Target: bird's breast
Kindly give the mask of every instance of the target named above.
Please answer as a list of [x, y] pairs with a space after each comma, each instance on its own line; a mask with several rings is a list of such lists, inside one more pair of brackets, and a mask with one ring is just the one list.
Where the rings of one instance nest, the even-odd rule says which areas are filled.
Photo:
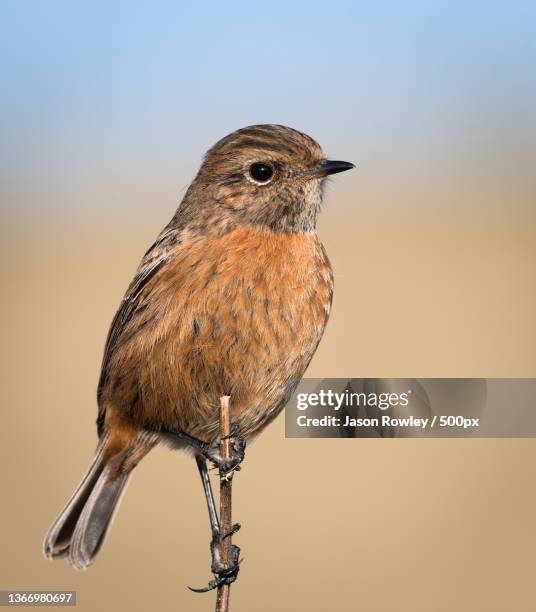
[[173, 420], [192, 435], [205, 436], [217, 427], [217, 402], [222, 394], [231, 394], [234, 418], [245, 420], [243, 430], [253, 429], [267, 411], [277, 406], [292, 380], [301, 377], [320, 339], [329, 315], [333, 285], [331, 268], [325, 252], [316, 234], [277, 233], [263, 228], [241, 227], [219, 237], [185, 236], [170, 254], [166, 263], [144, 288], [145, 298], [135, 323], [137, 330], [122, 349], [125, 363], [131, 358], [134, 362], [124, 369], [134, 372], [142, 406], [137, 409], [145, 420]]

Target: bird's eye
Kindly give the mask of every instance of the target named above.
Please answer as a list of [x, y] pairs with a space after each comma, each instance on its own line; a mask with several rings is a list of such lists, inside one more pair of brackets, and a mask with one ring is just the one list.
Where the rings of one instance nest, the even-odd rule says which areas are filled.
[[250, 166], [249, 172], [251, 177], [256, 181], [260, 183], [266, 183], [272, 178], [273, 174], [273, 168], [267, 164], [261, 163], [256, 163]]

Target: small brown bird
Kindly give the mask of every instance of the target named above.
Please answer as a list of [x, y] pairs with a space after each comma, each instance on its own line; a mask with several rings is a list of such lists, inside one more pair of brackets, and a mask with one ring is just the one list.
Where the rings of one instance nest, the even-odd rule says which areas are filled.
[[[238, 547], [232, 568], [218, 564], [219, 529], [206, 465], [207, 458], [226, 471], [236, 470], [244, 454], [245, 442], [257, 434], [280, 413], [303, 374], [321, 339], [330, 311], [333, 286], [331, 266], [315, 229], [322, 198], [322, 185], [326, 176], [355, 167], [351, 163], [327, 160], [318, 144], [307, 135], [281, 125], [258, 125], [241, 129], [222, 139], [207, 152], [203, 164], [172, 219], [146, 253], [112, 323], [106, 343], [98, 391], [98, 446], [90, 469], [45, 537], [44, 552], [48, 558], [66, 557], [73, 566], [83, 569], [92, 563], [101, 546], [123, 488], [134, 467], [159, 442], [194, 450], [207, 498], [213, 534], [213, 572], [215, 576], [209, 587], [236, 579]], [[233, 458], [225, 463], [219, 454], [219, 397], [231, 396], [233, 428]]]

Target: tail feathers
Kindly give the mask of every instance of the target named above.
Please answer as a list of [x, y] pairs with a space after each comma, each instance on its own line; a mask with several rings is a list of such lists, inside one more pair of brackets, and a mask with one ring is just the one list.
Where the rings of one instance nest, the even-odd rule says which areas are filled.
[[51, 559], [64, 557], [68, 554], [71, 539], [79, 517], [93, 489], [104, 469], [102, 457], [106, 441], [106, 439], [101, 439], [94, 458], [85, 476], [62, 511], [52, 525], [46, 535], [43, 547], [45, 557]]
[[86, 475], [63, 510], [49, 530], [44, 542], [44, 556], [50, 559], [66, 557], [70, 564], [79, 569], [86, 568], [92, 563], [102, 544], [112, 520], [114, 512], [128, 479], [128, 473], [110, 481], [110, 471], [103, 461], [103, 453], [106, 442], [104, 437], [100, 442], [95, 456]]
[[101, 547], [112, 521], [114, 513], [130, 474], [124, 474], [113, 481], [109, 481], [109, 468], [106, 467], [102, 472], [89, 498], [85, 504], [76, 525], [71, 539], [68, 556], [69, 563], [80, 570], [89, 566], [94, 560]]

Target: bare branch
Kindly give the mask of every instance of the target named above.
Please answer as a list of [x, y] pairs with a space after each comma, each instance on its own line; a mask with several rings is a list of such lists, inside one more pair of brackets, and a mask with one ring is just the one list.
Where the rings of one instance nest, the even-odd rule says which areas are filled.
[[[228, 566], [231, 562], [232, 552], [232, 538], [231, 534], [232, 526], [232, 475], [225, 477], [220, 477], [220, 544], [223, 564]], [[221, 454], [224, 459], [230, 458], [230, 442], [229, 438], [231, 431], [230, 396], [222, 396], [220, 399], [220, 421], [221, 443]], [[217, 588], [216, 607], [216, 612], [228, 612], [229, 608], [230, 590], [230, 584], [222, 584]]]

